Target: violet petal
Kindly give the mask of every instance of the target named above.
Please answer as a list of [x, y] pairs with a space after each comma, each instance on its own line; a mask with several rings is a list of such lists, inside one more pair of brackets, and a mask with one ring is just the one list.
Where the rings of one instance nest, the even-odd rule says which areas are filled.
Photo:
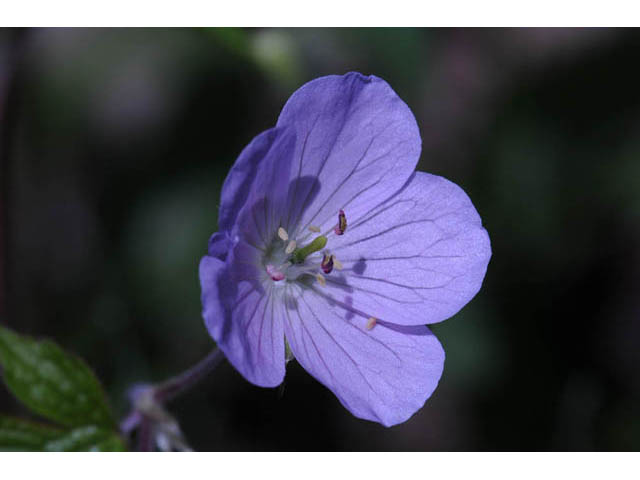
[[[370, 209], [372, 203], [378, 203], [399, 190], [413, 172], [420, 154], [421, 140], [415, 119], [410, 110], [385, 81], [374, 76], [366, 77], [358, 73], [351, 73], [341, 76], [326, 76], [307, 83], [292, 95], [283, 109], [277, 123], [278, 127], [290, 127], [297, 134], [291, 176], [292, 183], [287, 202], [288, 210], [283, 220], [283, 226], [289, 230], [297, 227], [297, 232], [305, 232], [310, 225], [318, 226], [324, 231], [333, 228], [339, 210], [344, 209], [348, 217], [361, 215]], [[304, 177], [316, 181], [299, 184]]]
[[221, 202], [218, 219], [220, 230], [230, 230], [234, 223], [238, 213], [245, 204], [258, 171], [258, 167], [265, 157], [272, 146], [278, 134], [278, 129], [272, 128], [256, 136], [241, 152], [228, 174], [223, 185], [221, 195]]
[[[276, 134], [264, 158], [258, 166], [257, 171], [244, 205], [237, 216], [235, 224], [231, 231], [231, 237], [239, 236], [256, 247], [263, 248], [275, 238], [285, 206], [289, 184], [289, 175], [296, 135], [292, 129], [282, 128], [277, 130]], [[223, 197], [223, 203], [227, 200]]]
[[285, 334], [296, 359], [309, 373], [334, 392], [342, 404], [357, 417], [379, 422], [386, 426], [394, 425], [405, 421], [423, 406], [436, 387], [443, 370], [444, 352], [437, 338], [424, 326], [402, 327], [389, 327], [379, 322], [372, 330], [367, 329], [367, 318], [353, 314], [347, 309], [332, 304], [312, 290], [293, 285], [291, 295], [285, 310]]
[[[275, 302], [271, 290], [266, 291], [253, 278], [256, 272], [246, 272], [244, 268], [253, 268], [230, 258], [231, 268], [216, 258], [205, 256], [200, 262], [200, 279], [202, 287], [203, 314], [207, 328], [228, 359], [248, 380], [257, 385], [267, 387], [274, 387], [281, 383], [285, 373], [284, 356], [284, 334], [281, 320], [282, 308], [279, 302]], [[244, 243], [238, 243], [231, 255], [237, 254], [238, 249], [252, 249]]]
[[451, 317], [473, 298], [481, 286], [491, 254], [490, 241], [477, 212], [465, 192], [458, 186], [444, 178], [417, 171], [404, 189], [391, 199], [360, 218], [353, 219], [346, 234], [331, 240], [332, 251], [343, 264], [343, 271], [327, 277], [326, 292], [340, 302], [348, 303], [355, 310], [391, 323], [410, 325], [435, 323]]

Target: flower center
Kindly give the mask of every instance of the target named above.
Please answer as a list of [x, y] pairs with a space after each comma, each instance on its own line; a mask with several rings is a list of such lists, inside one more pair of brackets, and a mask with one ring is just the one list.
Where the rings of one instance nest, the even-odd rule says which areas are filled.
[[[294, 281], [303, 275], [312, 275], [323, 287], [326, 283], [325, 275], [329, 275], [334, 269], [341, 270], [343, 266], [338, 259], [325, 248], [328, 242], [328, 237], [324, 235], [318, 235], [310, 242], [303, 246], [299, 246], [296, 240], [290, 238], [288, 233], [284, 228], [280, 227], [277, 232], [278, 238], [267, 252], [263, 261], [265, 270], [269, 278], [274, 282], [279, 282], [283, 280]], [[340, 209], [337, 223], [332, 232], [338, 235], [344, 235], [347, 226], [345, 213]], [[310, 225], [309, 230], [314, 233], [320, 233], [320, 228]], [[312, 255], [322, 250], [322, 256]]]

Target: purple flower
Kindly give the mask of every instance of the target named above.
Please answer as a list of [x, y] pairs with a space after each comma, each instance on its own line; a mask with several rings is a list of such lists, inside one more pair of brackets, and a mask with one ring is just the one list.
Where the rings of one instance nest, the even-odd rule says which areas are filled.
[[389, 426], [405, 421], [421, 407], [436, 387], [443, 370], [444, 351], [425, 324], [442, 321], [458, 312], [480, 289], [491, 253], [489, 238], [472, 203], [462, 189], [443, 178], [414, 170], [420, 155], [421, 141], [414, 115], [384, 80], [351, 72], [343, 76], [326, 76], [307, 83], [291, 96], [280, 115], [276, 127], [257, 136], [241, 153], [223, 185], [219, 218], [220, 231], [211, 237], [207, 254], [200, 263], [203, 315], [209, 332], [232, 363], [249, 382], [271, 388], [282, 383], [290, 354], [312, 375], [335, 393], [342, 404], [356, 416]]

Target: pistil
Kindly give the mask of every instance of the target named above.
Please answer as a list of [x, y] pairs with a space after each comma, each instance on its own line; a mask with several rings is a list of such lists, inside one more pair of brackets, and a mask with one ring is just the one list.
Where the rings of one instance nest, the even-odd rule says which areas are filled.
[[292, 260], [293, 264], [298, 264], [303, 263], [306, 258], [311, 254], [321, 250], [326, 246], [327, 240], [327, 236], [321, 235], [316, 237], [312, 242], [305, 246], [297, 249], [293, 251]]
[[[291, 282], [303, 275], [313, 275], [322, 286], [326, 285], [326, 281], [323, 275], [329, 275], [335, 269], [342, 270], [342, 264], [335, 256], [328, 251], [323, 251], [322, 260], [318, 265], [317, 261], [307, 261], [307, 257], [324, 249], [328, 241], [327, 236], [319, 235], [306, 245], [298, 247], [297, 241], [289, 236], [288, 232], [282, 227], [278, 227], [277, 236], [284, 244], [284, 248], [276, 246], [274, 250], [269, 253], [269, 261], [264, 263], [267, 275], [276, 283], [286, 279]], [[338, 216], [338, 222], [334, 229], [335, 234], [340, 235], [345, 233], [347, 226], [346, 217], [344, 211], [340, 210]], [[309, 226], [309, 231], [316, 233], [321, 230], [318, 226]]]

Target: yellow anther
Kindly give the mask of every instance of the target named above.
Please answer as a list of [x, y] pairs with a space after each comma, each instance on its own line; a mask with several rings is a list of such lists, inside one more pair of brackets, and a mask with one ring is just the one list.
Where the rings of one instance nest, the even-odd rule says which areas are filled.
[[278, 231], [278, 235], [280, 239], [286, 242], [287, 241], [289, 237], [287, 232], [284, 228], [280, 227], [279, 227]]
[[316, 277], [317, 280], [320, 285], [324, 287], [325, 285], [326, 287], [326, 280], [324, 276], [320, 274], [317, 274]]
[[367, 322], [366, 327], [367, 330], [371, 330], [375, 327], [377, 323], [377, 319], [374, 317], [370, 317]]
[[333, 254], [333, 265], [337, 270], [341, 270], [343, 269], [343, 265]]
[[295, 240], [291, 240], [287, 246], [285, 250], [286, 255], [287, 254], [291, 254], [295, 249], [297, 244]]
[[311, 224], [308, 228], [310, 232], [319, 233], [321, 231], [319, 227], [312, 225]]

